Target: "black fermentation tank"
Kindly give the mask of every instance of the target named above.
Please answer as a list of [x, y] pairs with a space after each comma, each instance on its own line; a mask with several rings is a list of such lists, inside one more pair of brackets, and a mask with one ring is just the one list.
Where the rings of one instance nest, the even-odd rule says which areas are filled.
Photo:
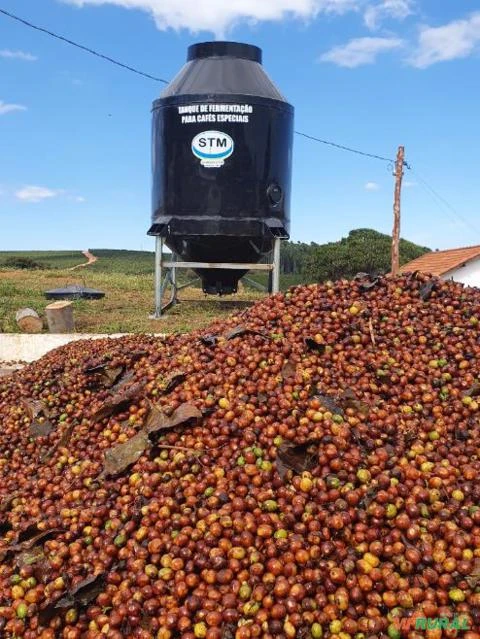
[[[184, 261], [216, 263], [256, 263], [272, 249], [275, 238], [289, 238], [291, 176], [293, 129], [293, 108], [280, 93], [262, 67], [262, 52], [258, 47], [234, 42], [207, 42], [189, 46], [186, 64], [153, 105], [152, 151], [153, 155], [152, 223], [148, 234], [163, 237], [167, 246]], [[222, 294], [235, 292], [239, 280], [247, 270], [197, 269], [205, 292]]]

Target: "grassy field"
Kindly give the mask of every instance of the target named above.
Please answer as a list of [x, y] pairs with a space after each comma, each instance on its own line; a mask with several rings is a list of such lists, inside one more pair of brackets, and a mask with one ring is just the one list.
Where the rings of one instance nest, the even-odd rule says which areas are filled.
[[[114, 250], [106, 249], [92, 249], [93, 254], [99, 258], [99, 262], [89, 267], [89, 270], [101, 273], [146, 274], [151, 274], [153, 270], [154, 253], [145, 251]], [[67, 269], [86, 261], [84, 256], [78, 251], [13, 251], [9, 252], [0, 252], [0, 269], [5, 261], [10, 258], [30, 258], [45, 269]]]
[[[97, 249], [91, 249], [92, 253], [99, 258], [97, 262], [83, 269], [68, 271], [74, 266], [86, 260], [80, 252], [0, 252], [0, 332], [17, 332], [18, 328], [15, 322], [15, 312], [22, 307], [32, 307], [43, 318], [45, 306], [49, 303], [43, 295], [46, 290], [74, 284], [78, 284], [102, 290], [107, 294], [102, 300], [80, 300], [74, 302], [74, 314], [77, 332], [100, 333], [137, 332], [185, 332], [208, 325], [213, 319], [244, 308], [265, 296], [247, 285], [237, 295], [220, 298], [205, 296], [199, 287], [189, 287], [180, 292], [180, 304], [171, 309], [161, 321], [150, 320], [148, 316], [153, 311], [154, 301], [153, 285], [154, 277], [153, 253], [149, 252]], [[28, 257], [42, 266], [40, 270], [15, 270], [2, 266], [9, 257]], [[299, 277], [285, 276], [282, 282], [282, 288], [298, 283]], [[265, 275], [251, 275], [257, 281], [265, 281]]]

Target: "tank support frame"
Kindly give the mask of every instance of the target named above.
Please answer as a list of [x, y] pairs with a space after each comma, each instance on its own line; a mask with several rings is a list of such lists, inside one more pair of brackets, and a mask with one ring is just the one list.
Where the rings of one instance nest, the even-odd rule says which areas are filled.
[[[176, 256], [172, 254], [172, 260], [163, 260], [164, 237], [155, 236], [155, 313], [149, 317], [153, 319], [161, 319], [166, 311], [178, 302], [178, 291], [192, 283], [198, 278], [182, 286], [178, 286], [177, 279], [177, 269], [194, 269], [198, 268], [211, 269], [255, 270], [269, 273], [269, 293], [278, 293], [280, 286], [280, 270], [281, 238], [275, 237], [271, 263], [220, 263], [198, 262], [183, 262], [177, 261]], [[170, 287], [170, 299], [162, 305], [163, 296]]]

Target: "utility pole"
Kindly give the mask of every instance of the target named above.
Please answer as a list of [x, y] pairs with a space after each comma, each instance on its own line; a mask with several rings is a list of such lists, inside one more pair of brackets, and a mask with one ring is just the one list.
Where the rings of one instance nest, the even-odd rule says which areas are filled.
[[394, 214], [394, 222], [392, 236], [391, 265], [391, 272], [392, 276], [398, 275], [399, 269], [399, 253], [400, 231], [401, 207], [401, 195], [402, 181], [404, 173], [404, 164], [405, 150], [403, 146], [399, 146], [395, 166], [395, 171], [394, 175], [395, 179], [394, 202], [393, 210]]

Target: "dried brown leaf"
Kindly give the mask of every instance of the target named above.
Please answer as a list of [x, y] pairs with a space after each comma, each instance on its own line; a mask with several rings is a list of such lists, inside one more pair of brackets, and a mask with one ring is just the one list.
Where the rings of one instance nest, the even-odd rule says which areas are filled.
[[278, 447], [276, 461], [276, 469], [283, 481], [290, 469], [295, 473], [299, 474], [305, 471], [310, 471], [318, 465], [318, 441], [312, 440], [302, 444], [295, 444], [291, 442], [284, 442]]
[[90, 366], [84, 369], [84, 373], [89, 376], [92, 375], [97, 375], [105, 372], [105, 371], [109, 366], [109, 365], [105, 363], [97, 365], [91, 366]]
[[465, 578], [470, 588], [475, 589], [480, 583], [480, 558], [475, 558], [473, 568], [471, 573]]
[[335, 397], [319, 394], [313, 395], [318, 399], [325, 408], [332, 413], [343, 416], [344, 414], [343, 410], [339, 403], [338, 399]]
[[137, 350], [139, 351], [135, 351], [129, 355], [130, 361], [133, 362], [137, 361], [143, 358], [144, 357], [148, 356], [148, 352], [144, 350]]
[[130, 466], [137, 461], [142, 454], [152, 443], [150, 436], [154, 435], [181, 425], [183, 425], [192, 420], [196, 420], [202, 417], [201, 411], [193, 404], [185, 403], [181, 405], [169, 416], [162, 412], [158, 406], [151, 404], [147, 419], [144, 428], [127, 442], [116, 446], [108, 450], [105, 454], [105, 462], [102, 476], [115, 476], [122, 473]]
[[75, 426], [74, 422], [68, 425], [58, 441], [54, 446], [40, 456], [40, 462], [43, 463], [52, 457], [56, 450], [67, 447], [70, 441]]
[[432, 279], [423, 285], [420, 289], [419, 293], [420, 297], [423, 301], [427, 301], [431, 296], [434, 291], [436, 290], [437, 286], [437, 281]]
[[110, 391], [111, 393], [115, 393], [119, 391], [124, 387], [131, 381], [132, 381], [135, 376], [135, 372], [133, 371], [128, 371], [121, 376], [115, 385], [111, 387]]
[[357, 399], [356, 395], [352, 389], [347, 389], [339, 396], [339, 402], [343, 409], [345, 410], [349, 408], [353, 409], [363, 414], [368, 414], [370, 407], [367, 403], [361, 400]]
[[165, 415], [156, 405], [152, 405], [145, 425], [145, 431], [150, 435], [182, 425], [194, 419], [196, 420], [202, 417], [202, 413], [195, 405], [187, 403], [183, 403], [169, 416]]
[[12, 527], [11, 523], [7, 520], [4, 520], [0, 521], [0, 535], [3, 535], [12, 529]]
[[222, 630], [221, 639], [235, 639], [236, 628], [236, 624], [226, 624], [222, 626]]
[[40, 400], [20, 400], [25, 409], [30, 420], [33, 421], [43, 414], [48, 416], [48, 412], [46, 408]]
[[26, 550], [22, 552], [17, 556], [16, 560], [16, 564], [18, 568], [22, 568], [24, 566], [29, 566], [34, 564], [38, 561], [45, 557], [44, 553], [42, 548], [38, 547], [34, 547], [34, 548]]
[[[366, 274], [366, 276], [367, 277], [359, 278], [360, 279], [359, 286], [362, 291], [367, 291], [372, 289], [377, 286], [381, 282], [381, 278], [377, 277], [372, 278], [370, 275]], [[361, 274], [361, 275], [365, 275], [365, 274]]]
[[295, 376], [296, 370], [296, 363], [289, 359], [284, 365], [282, 368], [281, 374], [284, 379], [287, 379]]
[[39, 613], [39, 620], [41, 625], [45, 625], [49, 623], [51, 619], [64, 610], [75, 606], [84, 607], [91, 603], [104, 590], [106, 573], [101, 574], [88, 577], [69, 590], [64, 596], [57, 601], [46, 605]]
[[411, 283], [412, 280], [414, 280], [418, 279], [418, 275], [420, 274], [420, 271], [416, 270], [412, 272], [407, 273], [406, 279], [407, 283]]
[[318, 352], [322, 355], [324, 353], [326, 349], [326, 345], [322, 343], [319, 343], [314, 339], [310, 337], [306, 337], [304, 341], [308, 349], [314, 351]]
[[41, 547], [36, 547], [22, 552], [16, 557], [15, 564], [18, 570], [20, 570], [25, 567], [30, 567], [37, 582], [44, 584], [50, 580], [53, 569], [44, 552]]
[[[0, 551], [0, 562], [14, 556], [20, 552], [27, 551], [55, 536], [64, 532], [64, 529], [51, 529], [49, 530], [43, 531], [28, 539], [22, 542], [12, 545], [7, 548]], [[33, 528], [32, 525], [29, 529]]]
[[264, 333], [257, 330], [242, 326], [238, 326], [233, 329], [225, 333], [223, 337], [227, 340], [230, 340], [243, 335], [248, 334], [256, 335], [260, 336], [265, 339], [269, 341], [270, 337]]
[[96, 411], [92, 416], [94, 420], [98, 421], [121, 411], [125, 408], [134, 400], [140, 397], [144, 388], [144, 382], [139, 382], [132, 385], [124, 391], [115, 394], [105, 402], [103, 406]]
[[91, 576], [86, 578], [71, 589], [66, 596], [57, 602], [57, 606], [64, 607], [74, 605], [86, 606], [98, 596], [103, 591], [105, 584], [105, 579], [106, 573], [102, 573], [97, 575]]
[[363, 414], [368, 414], [370, 408], [368, 404], [358, 399], [352, 389], [347, 389], [339, 395], [335, 396], [330, 396], [319, 394], [314, 395], [322, 404], [325, 408], [334, 414], [344, 416], [344, 411], [348, 409], [353, 409]]
[[475, 382], [470, 388], [463, 393], [463, 396], [468, 397], [475, 397], [480, 395], [480, 384], [479, 382]]
[[29, 428], [31, 436], [35, 439], [39, 437], [47, 437], [55, 428], [51, 422], [47, 420], [41, 423], [35, 421], [31, 423]]
[[68, 425], [61, 437], [58, 443], [58, 448], [66, 447], [69, 443], [75, 426], [73, 423]]
[[11, 509], [10, 508], [12, 504], [12, 502], [20, 496], [20, 491], [16, 491], [12, 493], [3, 498], [3, 499], [0, 503], [0, 513], [2, 513], [6, 512]]
[[184, 372], [179, 370], [173, 371], [163, 379], [159, 386], [160, 389], [163, 394], [166, 394], [170, 392], [177, 386], [185, 380], [186, 376]]
[[218, 337], [214, 335], [209, 335], [205, 336], [201, 336], [200, 339], [201, 343], [207, 346], [211, 347], [216, 346], [217, 341]]
[[21, 544], [23, 550], [32, 548], [37, 545], [46, 541], [66, 531], [63, 530], [65, 529], [57, 528], [42, 531], [30, 538]]
[[110, 388], [116, 384], [124, 372], [124, 367], [122, 366], [113, 367], [108, 364], [103, 364], [86, 369], [84, 372], [88, 375], [92, 376], [94, 384], [103, 386], [105, 388]]
[[145, 450], [149, 447], [150, 443], [147, 432], [142, 430], [126, 442], [118, 445], [106, 451], [103, 473], [104, 476], [115, 476], [122, 473], [139, 459]]
[[360, 501], [359, 503], [359, 507], [362, 508], [366, 510], [374, 500], [378, 492], [378, 487], [371, 487], [373, 488], [368, 489], [364, 496]]
[[17, 539], [17, 543], [28, 541], [34, 538], [40, 534], [44, 532], [44, 531], [39, 530], [38, 526], [35, 523], [28, 526], [24, 529], [19, 532]]
[[[30, 420], [30, 433], [33, 438], [44, 437], [48, 436], [55, 428], [49, 419], [50, 415], [46, 406], [39, 400], [21, 400], [21, 401]], [[44, 420], [41, 423], [39, 418]]]

